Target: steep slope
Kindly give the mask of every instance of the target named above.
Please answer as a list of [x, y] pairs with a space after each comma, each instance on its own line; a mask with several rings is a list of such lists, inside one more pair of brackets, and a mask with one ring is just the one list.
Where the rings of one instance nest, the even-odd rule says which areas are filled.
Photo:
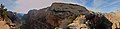
[[[7, 17], [4, 17], [4, 21], [3, 18], [0, 13], [0, 29], [16, 29], [20, 27], [20, 23], [19, 22], [22, 22], [19, 20], [20, 19], [15, 17], [16, 15], [12, 12], [11, 11], [7, 11]], [[16, 18], [16, 19], [15, 18]], [[19, 21], [18, 20], [19, 20]]]
[[20, 14], [15, 13], [17, 12], [13, 13], [12, 11], [7, 11], [7, 9], [3, 7], [5, 7], [5, 6], [1, 4], [0, 7], [0, 29], [17, 29], [21, 26], [19, 25], [21, 21], [20, 20], [21, 16], [20, 18]]
[[112, 27], [112, 22], [111, 22], [102, 14], [98, 12], [93, 12], [89, 15], [81, 15], [76, 18], [73, 22], [74, 23], [69, 24], [69, 27], [72, 29], [112, 29], [111, 25]]
[[88, 29], [87, 25], [83, 22], [86, 21], [85, 15], [81, 15], [79, 16], [73, 21], [74, 22], [68, 25], [70, 27], [68, 28], [75, 29]]
[[0, 29], [9, 29], [10, 28], [6, 23], [5, 21], [0, 21]]
[[[31, 10], [26, 14], [24, 15], [23, 20], [24, 18], [26, 22], [25, 23], [22, 28], [23, 29], [116, 29], [114, 27], [115, 25], [113, 24], [116, 24], [116, 22], [119, 22], [119, 16], [116, 16], [119, 14], [116, 14], [120, 12], [111, 13], [107, 13], [93, 12], [88, 10], [84, 7], [76, 4], [60, 3], [54, 3], [49, 7], [37, 10], [35, 9]], [[111, 18], [112, 15], [113, 18]], [[112, 20], [115, 19], [117, 20]], [[118, 27], [118, 24], [117, 25]], [[112, 26], [113, 25], [113, 28]]]
[[117, 10], [119, 11], [108, 13], [107, 12], [106, 16], [113, 24], [112, 28], [115, 29], [115, 28], [119, 28], [120, 29], [120, 10]]
[[[29, 29], [54, 29], [56, 27], [61, 27], [61, 29], [64, 25], [67, 26], [66, 24], [67, 24], [71, 23], [78, 15], [83, 14], [89, 14], [89, 12], [85, 7], [77, 5], [78, 4], [74, 4], [60, 3], [54, 3], [49, 7], [38, 10], [33, 9], [35, 10], [30, 10], [27, 15], [28, 15], [29, 20], [27, 22], [28, 26], [29, 24]], [[64, 22], [64, 20], [69, 20], [67, 21]], [[66, 22], [66, 23], [65, 24], [65, 22]], [[67, 23], [67, 22], [68, 22], [69, 23]], [[62, 21], [63, 21], [63, 22], [62, 22]]]

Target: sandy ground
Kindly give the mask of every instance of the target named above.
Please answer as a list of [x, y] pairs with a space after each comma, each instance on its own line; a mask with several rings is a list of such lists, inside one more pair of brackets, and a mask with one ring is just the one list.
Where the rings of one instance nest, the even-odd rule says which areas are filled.
[[6, 23], [5, 21], [0, 21], [0, 29], [9, 29], [10, 28]]

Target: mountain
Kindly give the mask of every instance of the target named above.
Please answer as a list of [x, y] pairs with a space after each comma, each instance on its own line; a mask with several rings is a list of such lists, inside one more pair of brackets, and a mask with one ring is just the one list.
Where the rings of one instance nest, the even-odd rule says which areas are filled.
[[[28, 19], [27, 23], [29, 26], [28, 25], [29, 29], [55, 29], [53, 28], [58, 27], [61, 23], [65, 23], [60, 21], [67, 19], [71, 21], [69, 21], [69, 23], [73, 22], [71, 20], [74, 20], [78, 15], [83, 14], [89, 14], [89, 12], [85, 7], [77, 5], [78, 4], [74, 4], [60, 3], [54, 3], [49, 7], [37, 10], [36, 9], [32, 10], [29, 11], [27, 15], [28, 15]], [[70, 17], [72, 18], [69, 18]], [[68, 23], [67, 22], [67, 24], [68, 24]]]
[[120, 28], [120, 17], [119, 13], [120, 15], [120, 10], [118, 10], [115, 12], [107, 13], [106, 16], [113, 24], [112, 28], [113, 26], [113, 29], [116, 28]]
[[17, 29], [17, 25], [18, 24], [14, 23], [14, 19], [11, 19], [14, 17], [11, 17], [15, 15], [11, 12], [6, 10], [8, 9], [4, 8], [4, 5], [1, 4], [0, 7], [0, 29]]
[[31, 10], [26, 14], [24, 15], [27, 17], [26, 20], [27, 18], [26, 23], [23, 27], [23, 28], [32, 29], [81, 29], [79, 28], [84, 29], [86, 28], [87, 29], [94, 29], [92, 28], [99, 29], [112, 29], [112, 24], [115, 24], [111, 22], [113, 21], [111, 21], [107, 18], [107, 14], [109, 13], [103, 13], [90, 11], [88, 10], [83, 6], [82, 6], [75, 4], [64, 3], [60, 3], [54, 2], [56, 3], [51, 3], [53, 4], [49, 7], [48, 7], [41, 9], [37, 10], [35, 9]]
[[[52, 5], [48, 7], [40, 9], [37, 10], [37, 9], [30, 10], [27, 14], [25, 14], [9, 11], [3, 11], [3, 9], [0, 9], [0, 26], [1, 28], [0, 29], [11, 29], [9, 28], [14, 29], [120, 29], [120, 17], [119, 13], [120, 15], [120, 10], [119, 10], [115, 12], [106, 13], [96, 12], [91, 11], [87, 9], [83, 6], [75, 4], [65, 3], [60, 3], [54, 2], [56, 3], [52, 3]], [[5, 15], [6, 15], [6, 17], [2, 17]], [[3, 25], [6, 24], [8, 25]], [[2, 8], [1, 6], [0, 8]], [[5, 13], [2, 13], [3, 12]]]
[[23, 18], [22, 20], [23, 14], [22, 13], [12, 12], [13, 11], [8, 11], [8, 15], [12, 22], [15, 23], [21, 24], [23, 20]]

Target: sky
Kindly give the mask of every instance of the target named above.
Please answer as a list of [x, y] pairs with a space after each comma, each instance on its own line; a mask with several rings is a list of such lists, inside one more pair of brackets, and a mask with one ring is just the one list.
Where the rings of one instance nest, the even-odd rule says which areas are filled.
[[97, 12], [112, 12], [116, 11], [120, 9], [120, 0], [0, 0], [0, 4], [4, 4], [6, 6], [4, 7], [8, 9], [8, 11], [11, 11], [21, 13], [26, 13], [30, 10], [35, 9], [41, 9], [49, 6], [54, 2], [60, 2], [65, 3], [63, 2], [68, 3], [72, 3], [81, 5], [85, 7], [89, 10]]

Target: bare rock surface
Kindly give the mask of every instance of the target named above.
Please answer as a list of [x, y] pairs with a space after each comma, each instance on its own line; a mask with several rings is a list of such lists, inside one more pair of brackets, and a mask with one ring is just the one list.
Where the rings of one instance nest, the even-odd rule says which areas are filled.
[[117, 29], [115, 28], [120, 29], [120, 10], [117, 10], [117, 11], [109, 13], [106, 14], [106, 17], [113, 23], [112, 28], [113, 29]]
[[[114, 24], [117, 24], [117, 27], [119, 25], [118, 21], [119, 23], [119, 16], [117, 16], [118, 14], [117, 13], [119, 12], [115, 13], [108, 13], [104, 14], [99, 12], [93, 12], [88, 10], [84, 7], [76, 4], [60, 3], [54, 3], [49, 7], [37, 10], [35, 9], [29, 11], [26, 15], [27, 19], [28, 19], [26, 23], [28, 28], [31, 29], [112, 29], [112, 25], [115, 26]], [[113, 20], [113, 18], [115, 19], [117, 20]]]
[[[54, 29], [55, 27], [59, 27], [59, 26], [65, 26], [61, 24], [64, 24], [64, 23], [69, 21], [61, 22], [66, 19], [66, 20], [69, 20], [68, 17], [72, 17], [72, 20], [74, 20], [78, 15], [80, 15], [80, 14], [89, 14], [89, 11], [84, 7], [76, 4], [67, 4], [67, 3], [53, 3], [50, 7], [44, 8], [39, 10], [35, 10], [35, 9], [34, 10], [30, 10], [27, 15], [28, 15], [28, 20], [27, 23], [28, 23], [30, 29]], [[68, 24], [68, 23], [65, 23]], [[67, 25], [66, 25], [67, 26]]]
[[10, 29], [10, 28], [6, 23], [5, 21], [0, 21], [0, 29]]

